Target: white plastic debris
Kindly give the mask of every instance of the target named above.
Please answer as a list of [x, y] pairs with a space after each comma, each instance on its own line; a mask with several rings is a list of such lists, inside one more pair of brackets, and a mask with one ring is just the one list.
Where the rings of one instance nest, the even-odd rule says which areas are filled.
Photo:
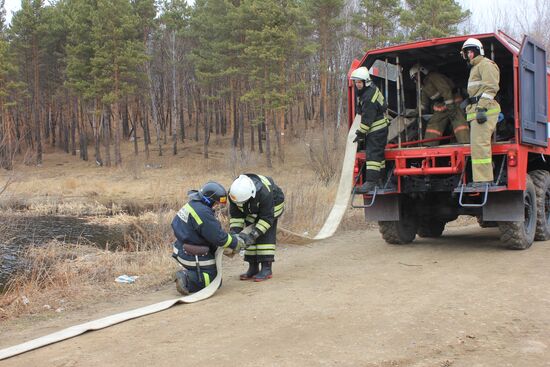
[[115, 280], [115, 282], [122, 283], [126, 283], [130, 284], [135, 282], [138, 277], [139, 276], [131, 276], [124, 274], [125, 275], [118, 276]]
[[25, 296], [22, 296], [22, 301], [24, 305], [28, 305], [30, 303], [29, 299]]

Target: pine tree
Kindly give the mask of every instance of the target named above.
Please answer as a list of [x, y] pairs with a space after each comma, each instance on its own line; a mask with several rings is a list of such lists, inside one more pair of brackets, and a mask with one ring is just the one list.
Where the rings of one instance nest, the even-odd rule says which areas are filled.
[[94, 87], [106, 109], [110, 111], [107, 115], [110, 120], [112, 116], [115, 141], [114, 147], [115, 159], [115, 165], [120, 165], [122, 161], [120, 150], [121, 135], [119, 109], [119, 104], [122, 99], [133, 92], [140, 76], [137, 68], [145, 59], [145, 53], [141, 39], [137, 33], [139, 20], [128, 0], [97, 0], [97, 11], [93, 17], [92, 35], [94, 52], [92, 63], [92, 74], [94, 78]]
[[336, 38], [339, 30], [343, 24], [339, 18], [339, 15], [343, 8], [344, 3], [343, 0], [307, 0], [310, 17], [313, 21], [318, 41], [319, 72], [320, 76], [320, 94], [319, 107], [320, 119], [323, 129], [325, 121], [327, 108], [327, 92], [331, 59], [335, 53]]
[[424, 39], [454, 35], [457, 33], [459, 24], [466, 20], [471, 15], [469, 10], [463, 10], [458, 2], [454, 0], [405, 0], [407, 8], [403, 10], [400, 20], [405, 30], [405, 36], [409, 39]]
[[[13, 38], [13, 45], [18, 58], [18, 62], [25, 66], [24, 73], [26, 73], [25, 82], [29, 87], [28, 92], [32, 97], [32, 103], [27, 107], [31, 110], [33, 124], [32, 128], [33, 134], [33, 138], [32, 142], [35, 146], [36, 164], [40, 165], [42, 162], [42, 145], [40, 113], [40, 75], [41, 53], [40, 47], [42, 35], [40, 32], [40, 25], [42, 20], [43, 0], [22, 0], [21, 5], [21, 9], [13, 16], [10, 32]], [[32, 62], [28, 66], [28, 60]]]
[[296, 66], [293, 56], [298, 53], [300, 9], [295, 1], [280, 0], [267, 2], [260, 0], [246, 0], [241, 3], [243, 20], [247, 26], [242, 57], [247, 70], [251, 87], [248, 92], [243, 95], [242, 99], [250, 103], [255, 110], [259, 121], [265, 124], [266, 142], [266, 160], [268, 168], [272, 166], [271, 153], [270, 130], [272, 125], [276, 134], [280, 159], [284, 160], [284, 152], [282, 146], [281, 135], [284, 131], [284, 113], [291, 104], [295, 93], [297, 85], [289, 76]]
[[397, 35], [399, 24], [397, 21], [402, 10], [400, 0], [360, 0], [360, 12], [354, 15], [353, 19], [357, 26], [353, 33], [354, 36], [362, 41], [364, 46], [363, 52], [376, 48], [385, 46], [389, 43], [394, 43], [397, 39]]
[[17, 74], [17, 69], [12, 60], [6, 33], [5, 22], [4, 0], [0, 0], [0, 167], [7, 169], [12, 169], [13, 165], [13, 157], [15, 149], [15, 139], [10, 118], [8, 114], [8, 108], [12, 103], [9, 99], [17, 85], [10, 77]]

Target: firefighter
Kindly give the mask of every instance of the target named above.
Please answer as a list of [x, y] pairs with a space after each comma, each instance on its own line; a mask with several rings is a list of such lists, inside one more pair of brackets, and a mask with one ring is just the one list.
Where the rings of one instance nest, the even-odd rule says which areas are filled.
[[[242, 281], [252, 279], [257, 282], [263, 281], [272, 278], [272, 263], [274, 259], [276, 244], [276, 234], [278, 218], [282, 215], [284, 208], [284, 193], [274, 182], [272, 178], [254, 174], [240, 175], [230, 186], [229, 193], [230, 232], [239, 234], [247, 246], [244, 259], [249, 265], [248, 270], [239, 276]], [[252, 230], [247, 234], [241, 232], [244, 228], [252, 225]]]
[[[465, 144], [470, 143], [470, 136], [469, 127], [461, 110], [459, 105], [456, 104], [453, 91], [455, 88], [454, 83], [447, 77], [441, 73], [430, 71], [419, 64], [415, 64], [409, 71], [410, 77], [415, 82], [418, 75], [422, 86], [421, 99], [421, 106], [432, 106], [433, 114], [428, 123], [425, 133], [425, 139], [429, 139], [441, 137], [449, 123], [452, 125], [454, 134], [458, 143]], [[438, 140], [424, 143], [427, 146], [434, 146], [439, 144]]]
[[467, 61], [470, 71], [467, 89], [469, 96], [466, 109], [467, 119], [470, 123], [471, 135], [471, 152], [473, 179], [472, 186], [480, 188], [493, 182], [493, 172], [491, 148], [491, 137], [496, 127], [501, 106], [495, 101], [495, 97], [499, 90], [500, 71], [496, 63], [489, 59], [484, 57], [484, 49], [480, 41], [474, 38], [468, 38], [462, 46], [462, 57]]
[[216, 208], [227, 204], [227, 193], [223, 186], [216, 182], [208, 182], [199, 191], [193, 190], [189, 192], [189, 202], [182, 207], [172, 221], [172, 227], [177, 240], [173, 245], [173, 256], [184, 268], [176, 273], [176, 288], [178, 292], [184, 295], [197, 291], [207, 286], [217, 276], [215, 253], [218, 247], [229, 248], [236, 252], [244, 245], [244, 241], [233, 234], [229, 234], [224, 231], [215, 215]]
[[361, 115], [361, 123], [359, 128], [356, 132], [356, 137], [354, 142], [365, 142], [366, 146], [366, 178], [365, 182], [358, 191], [365, 192], [374, 190], [385, 168], [384, 151], [387, 140], [388, 130], [388, 120], [385, 115], [387, 105], [383, 95], [377, 87], [371, 80], [367, 67], [359, 67], [352, 72], [351, 77], [355, 84], [356, 106], [356, 113]]

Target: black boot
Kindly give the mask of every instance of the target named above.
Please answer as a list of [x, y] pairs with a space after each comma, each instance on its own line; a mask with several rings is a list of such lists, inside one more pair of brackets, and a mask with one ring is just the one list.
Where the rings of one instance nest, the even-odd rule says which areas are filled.
[[272, 278], [272, 270], [271, 265], [272, 267], [272, 262], [261, 262], [262, 268], [261, 266], [261, 271], [256, 275], [254, 277], [254, 281], [256, 282], [260, 282]]
[[240, 280], [247, 280], [252, 279], [255, 275], [259, 273], [259, 266], [258, 262], [254, 261], [249, 261], [249, 267], [246, 273], [241, 274], [240, 276]]
[[176, 275], [176, 281], [175, 279], [176, 284], [176, 288], [179, 293], [183, 295], [187, 295], [191, 293], [190, 292], [188, 288], [188, 281], [187, 274], [186, 270], [181, 270], [176, 272], [175, 277]]
[[367, 193], [374, 190], [377, 185], [377, 182], [375, 181], [366, 181], [365, 183], [356, 189], [356, 193]]

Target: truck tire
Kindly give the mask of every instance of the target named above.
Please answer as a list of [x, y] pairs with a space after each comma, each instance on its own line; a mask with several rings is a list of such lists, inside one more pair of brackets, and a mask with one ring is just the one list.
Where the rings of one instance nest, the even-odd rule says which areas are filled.
[[418, 227], [417, 232], [418, 236], [424, 238], [436, 238], [441, 236], [444, 230], [446, 223], [447, 222], [439, 220], [432, 218], [425, 218], [421, 220], [421, 221]]
[[537, 223], [536, 193], [534, 184], [530, 177], [527, 175], [526, 188], [524, 192], [524, 205], [525, 221], [510, 222], [499, 222], [499, 228], [501, 235], [501, 240], [508, 249], [521, 250], [526, 249], [530, 247], [534, 240]]
[[536, 193], [537, 220], [536, 224], [535, 241], [544, 241], [550, 239], [550, 172], [543, 170], [537, 170], [529, 172], [529, 174], [534, 184]]
[[382, 235], [383, 239], [389, 244], [404, 244], [411, 243], [415, 239], [418, 225], [414, 219], [407, 219], [409, 220], [393, 221], [388, 221], [378, 222], [379, 226], [379, 230]]

